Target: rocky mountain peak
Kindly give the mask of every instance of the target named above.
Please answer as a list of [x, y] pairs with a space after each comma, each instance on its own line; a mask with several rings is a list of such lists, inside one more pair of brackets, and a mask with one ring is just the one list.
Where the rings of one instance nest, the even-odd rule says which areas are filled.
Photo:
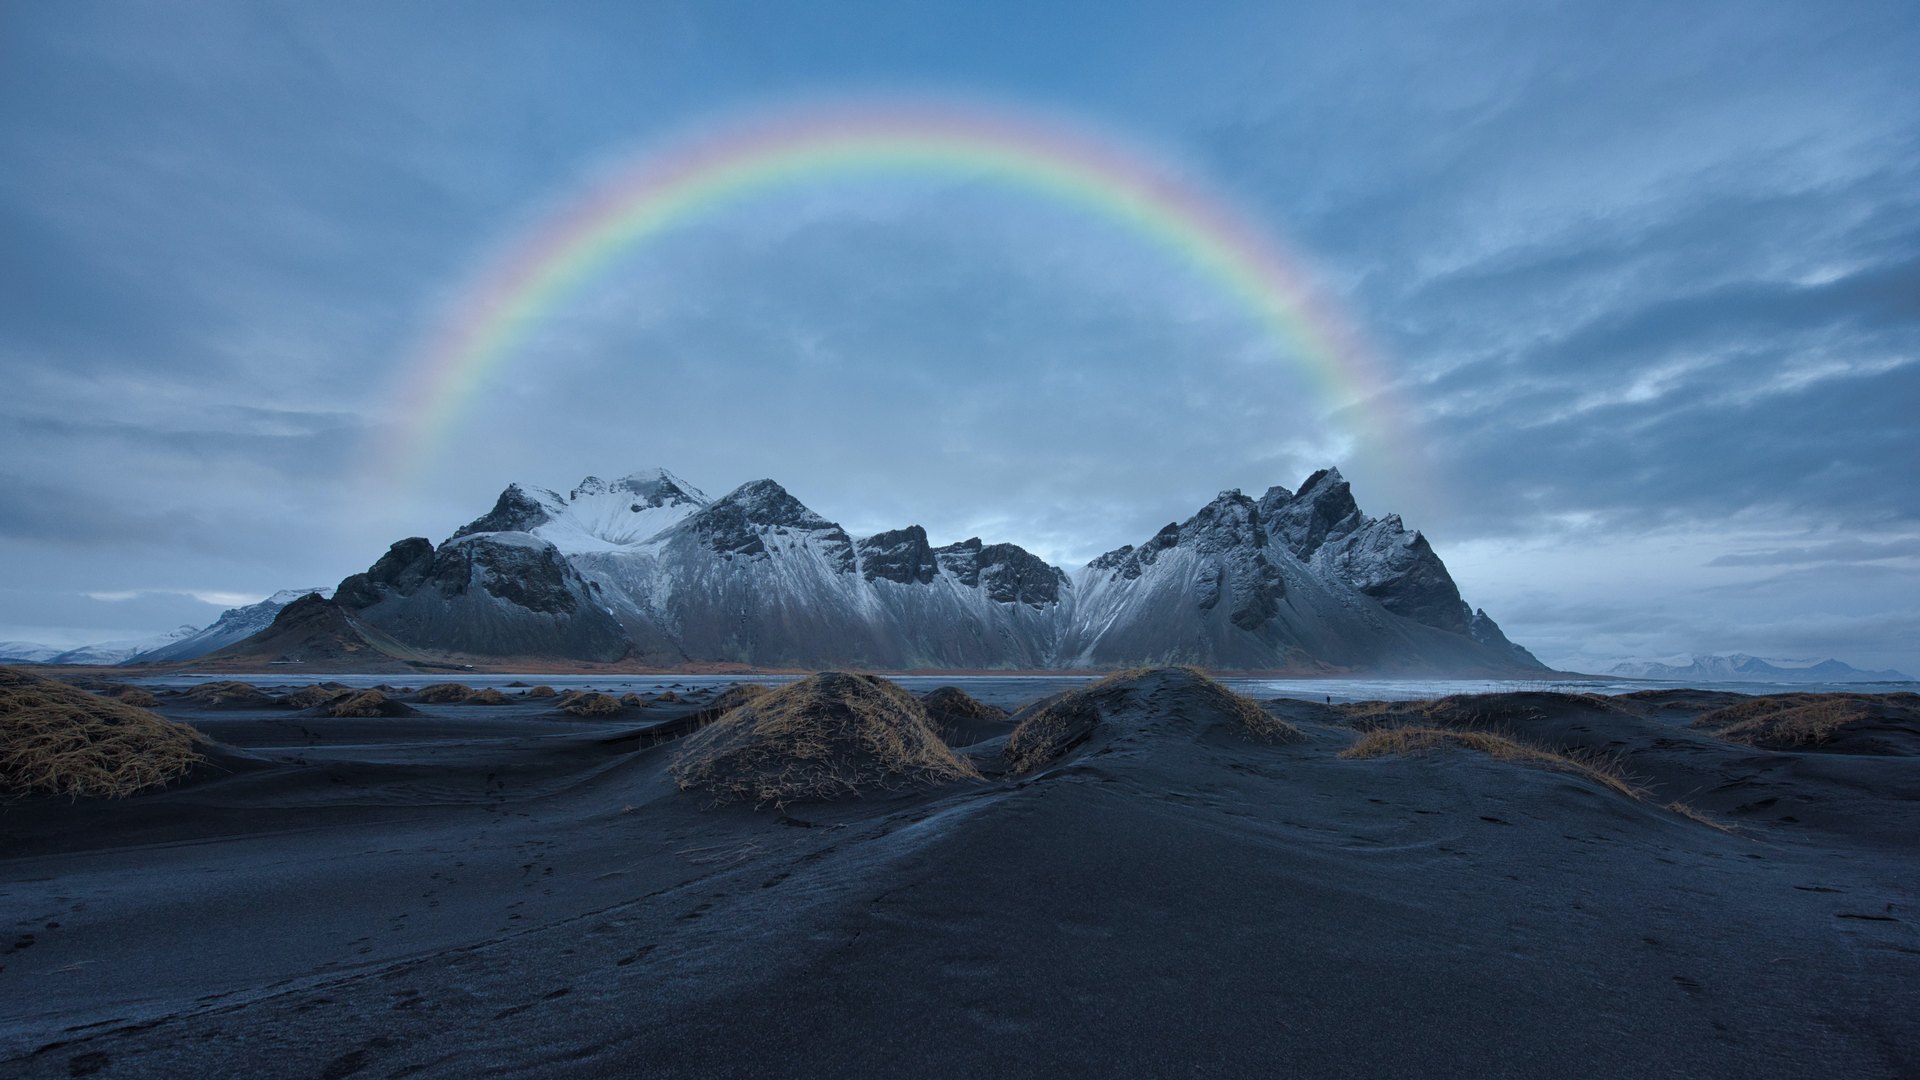
[[1210, 554], [1241, 548], [1254, 549], [1263, 547], [1269, 542], [1258, 504], [1236, 488], [1221, 493], [1179, 528], [1178, 537], [1181, 544], [1191, 544], [1203, 553]]
[[483, 532], [530, 531], [551, 520], [548, 507], [518, 483], [511, 483], [502, 493], [491, 510], [455, 532], [453, 538]]
[[635, 504], [630, 508], [635, 512], [648, 508], [679, 505], [706, 506], [710, 501], [703, 492], [667, 470], [658, 467], [637, 471], [610, 482], [595, 476], [587, 476], [568, 494], [569, 501], [577, 501], [583, 498], [614, 494], [632, 496]]
[[749, 481], [688, 519], [688, 524], [700, 534], [718, 554], [767, 557], [767, 534], [785, 535], [795, 531], [811, 533], [825, 546], [825, 552], [837, 571], [851, 573], [857, 564], [853, 543], [841, 527], [812, 511], [772, 479]]
[[1315, 471], [1303, 484], [1298, 493], [1285, 499], [1274, 497], [1285, 488], [1270, 489], [1260, 505], [1270, 530], [1283, 540], [1296, 557], [1306, 561], [1327, 541], [1346, 536], [1367, 523], [1352, 495], [1350, 485], [1335, 467]]
[[771, 479], [760, 479], [743, 484], [711, 506], [710, 510], [724, 510], [751, 524], [811, 529], [837, 526], [808, 508], [779, 484]]

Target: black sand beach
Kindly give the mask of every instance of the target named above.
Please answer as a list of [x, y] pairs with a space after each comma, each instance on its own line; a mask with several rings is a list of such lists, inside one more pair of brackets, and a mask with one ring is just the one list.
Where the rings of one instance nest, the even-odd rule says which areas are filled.
[[1920, 736], [1899, 724], [1837, 749], [1765, 750], [1729, 742], [1688, 725], [1735, 696], [1679, 691], [1620, 699], [1525, 693], [1478, 699], [1487, 726], [1545, 745], [1608, 755], [1649, 794], [1637, 800], [1575, 772], [1531, 767], [1462, 748], [1361, 759], [1339, 757], [1369, 722], [1365, 710], [1292, 701], [1268, 706], [1303, 732], [1300, 741], [1256, 741], [1212, 712], [1179, 673], [1151, 673], [1102, 706], [1100, 724], [1056, 762], [1016, 777], [997, 767], [1004, 730], [961, 750], [986, 777], [838, 802], [755, 809], [678, 791], [667, 772], [677, 742], [646, 736], [651, 726], [684, 729], [699, 700], [573, 719], [544, 698], [497, 706], [411, 704], [416, 715], [335, 719], [271, 708], [208, 709], [163, 696], [160, 710], [231, 748], [181, 787], [114, 802], [37, 797], [1, 805], [0, 1073], [27, 1076], [1508, 1076], [1905, 1077], [1920, 1071]]

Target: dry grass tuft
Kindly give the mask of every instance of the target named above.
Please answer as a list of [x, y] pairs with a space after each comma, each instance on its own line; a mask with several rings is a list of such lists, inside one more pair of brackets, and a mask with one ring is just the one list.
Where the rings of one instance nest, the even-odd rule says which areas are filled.
[[204, 738], [192, 728], [131, 705], [13, 669], [0, 667], [0, 796], [17, 797], [38, 793], [99, 797], [124, 797], [177, 780], [206, 759], [198, 749]]
[[675, 704], [680, 703], [682, 699], [675, 692], [668, 690], [654, 698], [654, 703], [659, 704]]
[[1364, 759], [1390, 755], [1410, 755], [1443, 748], [1464, 748], [1484, 753], [1496, 759], [1576, 774], [1636, 800], [1647, 798], [1648, 792], [1628, 779], [1615, 764], [1607, 760], [1556, 752], [1492, 732], [1431, 727], [1402, 726], [1380, 728], [1366, 732], [1337, 756], [1346, 759]]
[[463, 684], [447, 682], [426, 685], [414, 694], [416, 702], [433, 704], [462, 703], [469, 701], [475, 691]]
[[511, 704], [513, 699], [496, 688], [484, 688], [473, 692], [466, 700], [465, 704], [482, 705], [504, 705]]
[[532, 687], [524, 691], [523, 696], [529, 698], [541, 699], [552, 698], [559, 696], [557, 691], [550, 685], [541, 684]]
[[1917, 699], [1911, 694], [1879, 695], [1844, 693], [1818, 694], [1794, 693], [1749, 699], [1699, 716], [1691, 725], [1722, 739], [1762, 749], [1785, 750], [1816, 746], [1829, 742], [1847, 727], [1873, 721], [1913, 721]]
[[960, 759], [935, 735], [922, 703], [895, 684], [875, 676], [826, 671], [755, 697], [684, 740], [671, 768], [681, 790], [703, 789], [722, 802], [747, 802], [778, 807], [796, 801], [856, 797], [864, 792], [979, 777], [971, 765]]
[[559, 707], [560, 711], [576, 716], [585, 717], [600, 717], [616, 715], [622, 711], [622, 705], [618, 700], [606, 694], [597, 692], [589, 692], [571, 695]]
[[1683, 802], [1673, 800], [1664, 807], [1668, 811], [1684, 818], [1731, 835], [1738, 835], [1738, 830], [1733, 826], [1715, 819]]
[[644, 708], [647, 704], [646, 700], [638, 693], [629, 691], [620, 697], [619, 701], [622, 706], [633, 708]]

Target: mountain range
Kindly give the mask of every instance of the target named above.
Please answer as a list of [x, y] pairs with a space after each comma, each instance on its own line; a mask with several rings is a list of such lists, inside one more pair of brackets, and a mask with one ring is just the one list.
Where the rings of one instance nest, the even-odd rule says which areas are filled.
[[1366, 516], [1337, 469], [1317, 471], [1296, 492], [1275, 486], [1257, 497], [1227, 490], [1185, 520], [1098, 557], [1073, 576], [1014, 544], [972, 538], [936, 546], [919, 524], [856, 538], [771, 480], [754, 480], [715, 500], [666, 470], [654, 469], [609, 481], [590, 476], [566, 493], [513, 483], [485, 513], [437, 545], [420, 536], [395, 542], [367, 571], [342, 581], [331, 597], [303, 596], [279, 615], [317, 629], [311, 648], [280, 623], [206, 657], [226, 663], [340, 663], [344, 640], [358, 636], [352, 657], [504, 664], [514, 660], [614, 664], [658, 668], [717, 663], [758, 667], [981, 670], [1099, 668], [1149, 663], [1190, 663], [1223, 670], [1520, 676], [1548, 670], [1505, 636], [1489, 616], [1468, 606], [1435, 551], [1395, 515]]
[[307, 594], [332, 595], [332, 587], [282, 590], [254, 604], [227, 609], [208, 627], [182, 626], [173, 631], [151, 637], [62, 648], [27, 642], [0, 642], [0, 661], [60, 665], [102, 665], [176, 662], [200, 657], [248, 638], [269, 626], [284, 607]]
[[1836, 659], [1813, 660], [1769, 660], [1746, 654], [1693, 655], [1655, 660], [1627, 660], [1613, 665], [1608, 674], [1627, 678], [1683, 682], [1738, 682], [1829, 683], [1913, 681], [1911, 676], [1892, 670], [1871, 671], [1858, 669]]

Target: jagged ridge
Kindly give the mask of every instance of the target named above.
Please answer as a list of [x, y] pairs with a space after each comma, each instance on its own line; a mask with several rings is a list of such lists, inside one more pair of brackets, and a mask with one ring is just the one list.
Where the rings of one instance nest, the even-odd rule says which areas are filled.
[[716, 501], [662, 469], [607, 482], [590, 476], [568, 494], [511, 484], [491, 509], [436, 547], [422, 537], [399, 542], [367, 572], [341, 582], [337, 602], [363, 624], [415, 647], [479, 656], [537, 656], [668, 665], [697, 661], [771, 666], [917, 668], [1039, 668], [1187, 662], [1228, 669], [1432, 671], [1505, 674], [1544, 669], [1484, 614], [1467, 606], [1436, 552], [1396, 516], [1367, 517], [1336, 469], [1310, 475], [1297, 494], [1276, 486], [1257, 498], [1226, 491], [1189, 519], [1095, 559], [1074, 578], [1017, 545], [971, 539], [936, 547], [918, 524], [857, 539], [770, 479], [751, 481]]

